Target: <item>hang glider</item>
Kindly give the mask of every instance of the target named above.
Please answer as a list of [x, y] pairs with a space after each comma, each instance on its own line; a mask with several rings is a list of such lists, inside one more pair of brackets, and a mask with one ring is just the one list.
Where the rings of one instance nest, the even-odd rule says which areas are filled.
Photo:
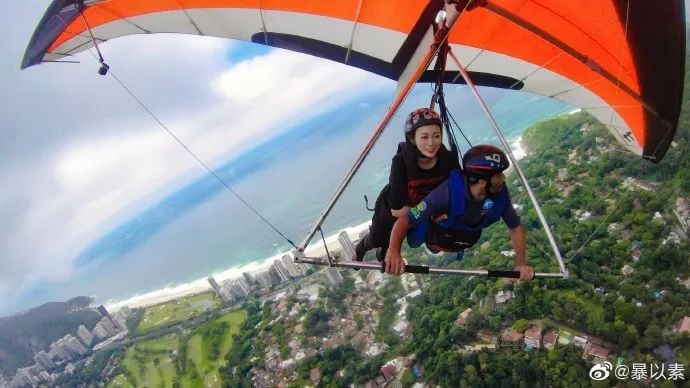
[[[509, 146], [474, 85], [527, 91], [557, 99], [587, 111], [607, 126], [616, 139], [631, 152], [658, 164], [671, 144], [677, 127], [682, 95], [685, 60], [685, 11], [683, 1], [667, 1], [663, 5], [645, 0], [582, 0], [575, 2], [556, 0], [391, 0], [380, 1], [344, 0], [335, 2], [275, 0], [149, 0], [53, 0], [32, 36], [21, 65], [22, 69], [45, 62], [67, 61], [76, 54], [111, 39], [131, 34], [178, 33], [239, 39], [313, 55], [363, 69], [399, 82], [396, 98], [362, 152], [300, 247], [285, 239], [296, 248], [295, 257], [305, 262], [322, 265], [368, 268], [367, 264], [335, 263], [321, 259], [304, 257], [304, 250], [415, 82], [466, 83], [480, 102], [509, 155]], [[559, 263], [561, 273], [536, 274], [540, 277], [566, 277], [567, 273], [554, 238], [520, 167], [510, 156], [534, 204]], [[440, 70], [430, 70], [429, 66], [441, 46], [453, 58]], [[481, 271], [454, 271], [466, 275], [508, 276], [509, 272]], [[420, 266], [408, 266], [412, 272], [449, 273], [453, 271]], [[101, 65], [100, 74], [107, 74], [108, 67], [98, 50]]]
[[[663, 3], [645, 0], [582, 0], [578, 1], [546, 0], [484, 0], [470, 2], [449, 37], [451, 47], [478, 85], [517, 89], [551, 97], [581, 108], [599, 119], [629, 151], [657, 162], [661, 160], [674, 137], [681, 103], [684, 69], [685, 26], [683, 1], [670, 0]], [[238, 0], [53, 0], [36, 29], [21, 65], [22, 69], [44, 62], [64, 60], [99, 43], [130, 34], [177, 33], [221, 37], [249, 41], [309, 54], [347, 64], [399, 81], [410, 75], [410, 66], [427, 48], [422, 43], [430, 40], [430, 26], [444, 2], [440, 0], [388, 0], [384, 1], [346, 0], [336, 1]], [[445, 82], [464, 82], [453, 65], [448, 65]], [[431, 69], [420, 76], [420, 83], [436, 79]]]

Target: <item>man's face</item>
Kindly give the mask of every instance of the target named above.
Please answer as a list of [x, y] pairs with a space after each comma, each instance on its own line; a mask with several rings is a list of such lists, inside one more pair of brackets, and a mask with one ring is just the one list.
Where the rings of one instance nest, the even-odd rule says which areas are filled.
[[499, 194], [504, 184], [505, 180], [505, 176], [502, 172], [497, 174], [493, 175], [489, 181], [487, 190], [490, 195], [495, 196]]

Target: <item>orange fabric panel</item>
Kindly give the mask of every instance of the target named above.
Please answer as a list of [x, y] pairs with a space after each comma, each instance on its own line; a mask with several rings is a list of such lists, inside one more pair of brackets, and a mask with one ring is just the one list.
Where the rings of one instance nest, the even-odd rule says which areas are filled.
[[[623, 119], [634, 131], [640, 145], [644, 147], [644, 110], [635, 98], [618, 89], [618, 86], [590, 68], [579, 60], [526, 29], [511, 22], [485, 8], [478, 8], [462, 15], [450, 36], [451, 42], [497, 52], [541, 66], [586, 87], [616, 109]], [[610, 3], [594, 0], [586, 0], [575, 2], [526, 0], [522, 1], [499, 0], [490, 2], [498, 4], [519, 17], [547, 32], [568, 46], [590, 58], [599, 66], [618, 78], [633, 91], [640, 92], [632, 58], [625, 39], [624, 25], [619, 22], [617, 12]], [[617, 106], [634, 106], [638, 108], [617, 109]], [[550, 8], [558, 6], [558, 15]], [[596, 17], [592, 17], [592, 9], [596, 9]]]
[[519, 11], [521, 17], [538, 26], [559, 40], [565, 42], [568, 46], [594, 60], [597, 64], [622, 80], [629, 87], [639, 93], [633, 60], [625, 38], [625, 22], [621, 20], [612, 2], [596, 0], [569, 2], [549, 0], [526, 1]]
[[[560, 0], [490, 0], [489, 4], [495, 4], [526, 21], [537, 26], [569, 47], [591, 59], [634, 91], [640, 92], [632, 56], [625, 40], [625, 29], [612, 2], [597, 0], [564, 1]], [[462, 14], [450, 37], [451, 42], [479, 48], [508, 55], [541, 66], [587, 87], [612, 106], [636, 106], [640, 109], [626, 109], [619, 112], [628, 125], [636, 130], [635, 134], [642, 144], [645, 138], [643, 131], [644, 125], [644, 112], [637, 101], [618, 89], [616, 85], [591, 69], [579, 60], [530, 31], [505, 19], [486, 8], [479, 7]], [[318, 0], [162, 0], [112, 0], [86, 8], [85, 15], [92, 29], [118, 19], [183, 8], [243, 8], [273, 10], [297, 12], [350, 20], [355, 19], [360, 0], [322, 1]], [[426, 4], [426, 0], [363, 0], [358, 22], [406, 33], [410, 32]], [[76, 35], [84, 33], [86, 28], [81, 18], [77, 18], [53, 43], [48, 52]]]
[[[144, 2], [137, 0], [112, 0], [107, 2], [88, 7], [83, 13], [92, 29], [96, 27], [116, 20], [158, 12], [181, 9], [181, 4], [185, 9], [204, 8], [244, 8], [257, 9], [260, 4], [262, 9], [304, 13], [331, 17], [346, 20], [354, 20], [360, 0], [319, 1], [283, 0], [148, 0]], [[389, 0], [363, 1], [358, 21], [359, 22], [405, 33], [409, 33], [426, 5], [424, 0]], [[80, 17], [74, 21], [53, 43], [47, 51], [51, 51], [75, 35], [87, 31]]]

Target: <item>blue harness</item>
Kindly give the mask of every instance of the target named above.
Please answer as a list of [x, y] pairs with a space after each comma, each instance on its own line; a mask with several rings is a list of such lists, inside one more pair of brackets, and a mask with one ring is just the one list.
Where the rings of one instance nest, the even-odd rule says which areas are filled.
[[508, 193], [505, 185], [496, 197], [486, 198], [482, 205], [483, 220], [476, 226], [470, 226], [465, 224], [463, 219], [466, 208], [466, 187], [459, 170], [454, 169], [450, 172], [448, 184], [451, 202], [447, 219], [437, 222], [425, 221], [408, 232], [408, 246], [417, 247], [424, 243], [432, 250], [458, 252], [475, 244], [481, 236], [482, 230], [500, 219], [508, 203]]

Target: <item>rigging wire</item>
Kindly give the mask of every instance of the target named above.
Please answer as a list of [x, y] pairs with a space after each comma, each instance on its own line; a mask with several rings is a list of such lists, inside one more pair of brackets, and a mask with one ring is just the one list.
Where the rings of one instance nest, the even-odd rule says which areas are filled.
[[[185, 150], [208, 172], [223, 186], [239, 200], [253, 213], [263, 222], [276, 232], [280, 236], [288, 242], [293, 248], [297, 248], [296, 244], [267, 219], [263, 215], [244, 199], [234, 190], [215, 172], [188, 147], [153, 113], [142, 100], [137, 97], [134, 93], [120, 78], [115, 75], [113, 71], [107, 72], [145, 112], [162, 128]], [[98, 57], [89, 48], [88, 52], [97, 60], [102, 63], [102, 58], [99, 53]]]
[[230, 192], [267, 225], [271, 228], [291, 245], [292, 247], [297, 248], [296, 244], [284, 234], [274, 225], [268, 220], [257, 210], [243, 198], [234, 190], [215, 172], [203, 161], [172, 132], [137, 96], [111, 71], [109, 73], [117, 82], [159, 125], [208, 172], [226, 188]]
[[328, 249], [327, 243], [326, 243], [323, 231], [321, 226], [319, 226], [318, 229], [322, 238], [323, 243], [328, 261], [329, 266], [332, 266], [333, 262], [333, 260]]

